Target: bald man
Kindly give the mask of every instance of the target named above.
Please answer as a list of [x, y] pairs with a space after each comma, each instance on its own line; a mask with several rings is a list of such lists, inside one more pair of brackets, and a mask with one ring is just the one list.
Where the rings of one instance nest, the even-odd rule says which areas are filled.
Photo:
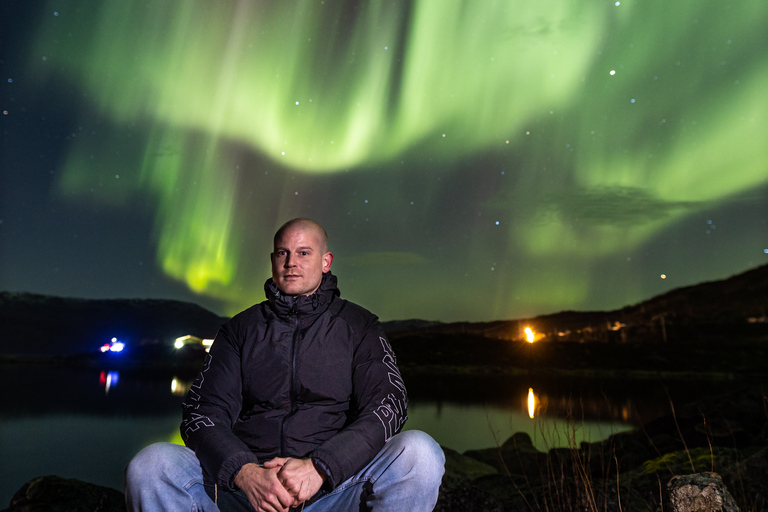
[[407, 395], [393, 352], [374, 314], [340, 297], [336, 278], [330, 271], [333, 260], [324, 228], [309, 219], [299, 218], [286, 223], [275, 233], [271, 277], [265, 284], [267, 300], [235, 316], [220, 329], [202, 369], [185, 400], [181, 433], [187, 447], [166, 443], [152, 445], [139, 452], [126, 469], [126, 502], [129, 510], [201, 510], [286, 512], [295, 509], [318, 512], [370, 510], [400, 512], [433, 510], [444, 469], [444, 456], [440, 446], [425, 433], [417, 431], [400, 432], [406, 420]]

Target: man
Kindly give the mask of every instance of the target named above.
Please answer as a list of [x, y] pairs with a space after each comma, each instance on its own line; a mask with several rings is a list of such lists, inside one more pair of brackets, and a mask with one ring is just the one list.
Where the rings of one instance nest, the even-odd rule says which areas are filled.
[[302, 508], [310, 512], [373, 510], [399, 512], [433, 510], [445, 465], [442, 450], [426, 433], [415, 431], [399, 432], [406, 419], [407, 394], [390, 346], [374, 314], [341, 298], [331, 269], [333, 254], [328, 251], [326, 230], [313, 221], [301, 218], [288, 221], [275, 233], [271, 279], [264, 285], [268, 300], [247, 309], [222, 326], [201, 371], [186, 398], [181, 429], [187, 448], [167, 443], [154, 444], [138, 453], [126, 469], [126, 500], [129, 510], [250, 510], [273, 512]]

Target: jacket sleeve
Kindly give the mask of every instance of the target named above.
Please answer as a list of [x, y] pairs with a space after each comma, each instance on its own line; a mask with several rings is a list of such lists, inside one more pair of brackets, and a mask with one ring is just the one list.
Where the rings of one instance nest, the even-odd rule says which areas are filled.
[[407, 392], [397, 365], [395, 355], [376, 318], [365, 329], [356, 347], [353, 360], [353, 395], [350, 413], [354, 419], [343, 429], [314, 450], [310, 457], [321, 460], [321, 465], [329, 472], [330, 486], [334, 487], [352, 476], [372, 460], [390, 438], [399, 432], [407, 419]]
[[225, 488], [234, 489], [234, 477], [243, 465], [250, 462], [258, 462], [257, 458], [241, 440], [232, 432], [232, 428], [240, 412], [242, 403], [241, 388], [240, 350], [231, 323], [224, 324], [218, 333], [202, 368], [183, 403], [183, 418], [180, 428], [182, 438], [187, 446], [194, 450], [201, 464], [206, 480], [216, 483]]

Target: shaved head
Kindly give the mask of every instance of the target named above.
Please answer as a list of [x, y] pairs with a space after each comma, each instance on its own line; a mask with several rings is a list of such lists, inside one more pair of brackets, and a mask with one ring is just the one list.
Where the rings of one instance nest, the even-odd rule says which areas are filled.
[[299, 218], [289, 221], [279, 228], [274, 238], [274, 249], [271, 255], [273, 281], [281, 292], [288, 296], [311, 295], [318, 289], [322, 281], [323, 274], [330, 271], [333, 258], [333, 254], [327, 250], [327, 235], [324, 229], [318, 223], [305, 218]]
[[273, 247], [276, 248], [281, 237], [287, 232], [295, 228], [305, 229], [315, 233], [313, 234], [318, 237], [320, 244], [319, 250], [324, 253], [328, 251], [328, 239], [326, 231], [321, 225], [316, 222], [306, 218], [295, 218], [287, 222], [280, 227], [275, 234], [273, 241]]

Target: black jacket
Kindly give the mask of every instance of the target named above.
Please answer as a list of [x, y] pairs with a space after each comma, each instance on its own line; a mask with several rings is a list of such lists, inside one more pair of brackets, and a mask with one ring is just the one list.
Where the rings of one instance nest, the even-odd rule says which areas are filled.
[[282, 295], [270, 279], [265, 285], [268, 299], [237, 315], [221, 327], [199, 374], [185, 399], [181, 434], [186, 444], [194, 450], [201, 463], [206, 480], [232, 489], [234, 474], [246, 463], [264, 461], [277, 457], [313, 457], [329, 474], [328, 483], [334, 487], [362, 469], [378, 452], [389, 438], [398, 432], [406, 420], [407, 394], [392, 350], [380, 327], [377, 317], [361, 307], [340, 298], [335, 276], [326, 273], [317, 292], [310, 296], [291, 297]]

